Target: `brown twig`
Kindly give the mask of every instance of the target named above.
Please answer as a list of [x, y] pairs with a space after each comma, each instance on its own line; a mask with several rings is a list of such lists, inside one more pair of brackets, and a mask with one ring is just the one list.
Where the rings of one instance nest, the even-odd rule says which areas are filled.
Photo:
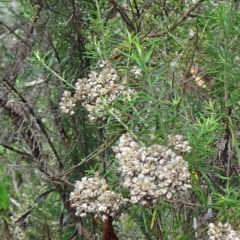
[[[113, 10], [118, 11], [121, 16], [123, 20], [126, 24], [127, 27], [129, 31], [135, 32], [135, 28], [132, 22], [124, 9], [125, 8], [123, 8], [114, 0], [109, 0], [109, 3], [113, 6]], [[108, 20], [107, 18], [106, 20]]]
[[61, 169], [63, 169], [63, 165], [60, 157], [52, 142], [50, 137], [49, 136], [41, 119], [38, 115], [30, 105], [26, 99], [20, 94], [16, 88], [5, 79], [4, 78], [4, 82], [12, 89], [12, 91], [16, 93], [21, 100], [24, 105], [25, 103], [25, 105], [29, 111], [29, 112], [34, 118], [36, 122], [39, 126], [46, 139], [54, 154], [57, 160], [58, 160], [60, 170]]
[[154, 30], [145, 35], [140, 35], [140, 40], [143, 41], [146, 39], [144, 38], [154, 37], [158, 37], [166, 34], [169, 33], [179, 26], [182, 22], [186, 20], [191, 14], [200, 4], [201, 3], [205, 1], [206, 0], [199, 0], [179, 18], [176, 23], [172, 25], [169, 29], [158, 32], [155, 31], [157, 30]]
[[[36, 23], [39, 18], [42, 9], [41, 5], [37, 10], [33, 20], [29, 29], [26, 35], [26, 39], [24, 39], [15, 34], [7, 25], [1, 22], [0, 23], [1, 24], [3, 25], [17, 37], [21, 41], [17, 44], [20, 44], [20, 50], [21, 50], [19, 54], [16, 54], [16, 57], [14, 61], [8, 70], [3, 78], [8, 79], [11, 84], [14, 84], [17, 78], [17, 77], [22, 70], [25, 64], [25, 60], [31, 50], [32, 46], [34, 41], [33, 41], [32, 37]], [[23, 43], [22, 45], [19, 43]]]
[[118, 238], [115, 233], [114, 230], [112, 223], [113, 220], [111, 216], [109, 215], [107, 219], [103, 222], [102, 227], [102, 240], [118, 240]]

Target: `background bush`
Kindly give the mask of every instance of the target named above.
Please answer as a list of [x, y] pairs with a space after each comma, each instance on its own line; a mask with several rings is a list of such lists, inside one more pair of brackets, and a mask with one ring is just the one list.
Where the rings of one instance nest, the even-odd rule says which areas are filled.
[[[94, 0], [86, 1], [22, 0], [20, 1], [0, 1], [0, 35], [1, 39], [0, 92], [0, 199], [1, 227], [0, 234], [2, 239], [181, 239], [237, 239], [239, 227], [239, 92], [239, 6], [237, 1], [216, 1], [212, 0], [186, 1], [118, 1]], [[139, 145], [146, 148], [156, 144], [166, 146], [169, 135], [181, 134], [189, 143], [192, 151], [182, 155], [188, 164], [191, 188], [185, 194], [169, 199], [162, 197], [155, 206], [129, 203], [116, 215], [104, 222], [90, 214], [85, 219], [75, 215], [75, 210], [69, 200], [70, 193], [74, 190], [74, 183], [86, 177], [90, 178], [97, 174], [106, 180], [110, 190], [120, 194], [125, 198], [130, 199], [129, 189], [123, 187], [124, 178], [119, 171], [120, 162], [113, 150], [119, 143], [119, 138], [126, 133], [130, 133]], [[124, 85], [136, 94], [117, 94], [111, 103], [105, 95], [100, 97], [98, 107], [105, 113], [92, 122], [89, 116], [89, 110], [78, 100], [72, 109], [74, 114], [65, 114], [61, 107], [62, 98], [65, 91], [73, 98], [76, 91], [76, 84], [80, 79], [89, 78], [89, 73], [94, 71], [98, 75], [103, 70], [102, 61], [110, 65], [117, 75], [115, 88]], [[221, 232], [224, 227], [229, 229], [217, 237], [214, 232]], [[109, 86], [102, 84], [101, 89]], [[88, 98], [93, 92], [89, 91]]]

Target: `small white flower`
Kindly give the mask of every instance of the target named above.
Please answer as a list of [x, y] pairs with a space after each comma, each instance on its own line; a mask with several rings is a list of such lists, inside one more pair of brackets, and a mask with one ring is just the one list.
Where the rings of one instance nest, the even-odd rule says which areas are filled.
[[167, 200], [168, 199], [171, 199], [173, 195], [171, 192], [168, 192], [166, 195]]
[[85, 213], [80, 213], [79, 216], [82, 217], [86, 217], [88, 215]]

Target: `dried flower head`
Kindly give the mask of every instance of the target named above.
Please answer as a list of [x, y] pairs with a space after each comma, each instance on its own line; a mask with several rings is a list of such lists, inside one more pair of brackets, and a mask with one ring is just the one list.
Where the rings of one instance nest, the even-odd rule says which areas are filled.
[[100, 217], [103, 221], [107, 219], [108, 215], [112, 216], [122, 208], [127, 202], [127, 200], [123, 198], [121, 194], [118, 194], [112, 191], [108, 190], [108, 186], [105, 179], [100, 178], [97, 174], [91, 178], [84, 177], [81, 181], [76, 182], [74, 191], [70, 193], [70, 198], [71, 206], [76, 209], [76, 215], [81, 217], [85, 217], [90, 213], [94, 213], [96, 217]]
[[190, 175], [188, 171], [188, 163], [184, 160], [182, 156], [179, 156], [167, 147], [155, 144], [149, 147], [143, 147], [133, 140], [132, 134], [127, 133], [121, 136], [118, 146], [114, 150], [116, 154], [116, 158], [119, 159], [120, 163], [119, 171], [124, 179], [123, 185], [130, 190], [131, 200], [132, 203], [138, 203], [144, 206], [148, 201], [152, 204], [156, 204], [160, 197], [164, 196], [169, 200], [178, 194], [186, 191], [191, 187], [189, 183], [190, 181]]
[[76, 100], [75, 98], [71, 96], [71, 92], [69, 91], [64, 91], [62, 98], [61, 97], [60, 107], [63, 113], [68, 113], [73, 116], [74, 112], [73, 110], [76, 105]]
[[191, 150], [191, 146], [190, 148], [189, 143], [188, 141], [184, 141], [183, 136], [181, 135], [168, 135], [168, 145], [169, 147], [173, 147], [176, 150], [182, 153], [189, 153]]
[[232, 226], [228, 223], [223, 224], [220, 222], [216, 225], [212, 223], [211, 222], [208, 226], [209, 230], [208, 231], [209, 240], [240, 240], [239, 235], [236, 231], [232, 229]]
[[[13, 228], [13, 234], [15, 238], [15, 239], [22, 240], [26, 239], [26, 232], [25, 232], [27, 224], [28, 224], [28, 218], [27, 218], [22, 222], [20, 222], [22, 223]], [[17, 221], [21, 216], [21, 214], [15, 216], [11, 216], [11, 219], [13, 223]]]
[[137, 68], [137, 66], [134, 66], [132, 70], [131, 71], [131, 72], [136, 80], [140, 79], [142, 76], [142, 70]]
[[[80, 101], [83, 107], [87, 109], [89, 116], [90, 120], [95, 121], [99, 119], [103, 120], [107, 120], [107, 113], [105, 107], [106, 105], [114, 110], [112, 105], [115, 100], [118, 96], [122, 96], [123, 100], [135, 94], [135, 91], [127, 87], [128, 86], [117, 84], [118, 76], [115, 68], [113, 68], [109, 62], [102, 61], [100, 65], [101, 69], [102, 69], [99, 73], [95, 71], [90, 72], [88, 78], [79, 79], [75, 85], [75, 93], [73, 97], [74, 101], [69, 97], [67, 93], [64, 95], [60, 104], [62, 110], [66, 113], [71, 112], [73, 105], [76, 101]], [[119, 113], [117, 111], [117, 116]]]

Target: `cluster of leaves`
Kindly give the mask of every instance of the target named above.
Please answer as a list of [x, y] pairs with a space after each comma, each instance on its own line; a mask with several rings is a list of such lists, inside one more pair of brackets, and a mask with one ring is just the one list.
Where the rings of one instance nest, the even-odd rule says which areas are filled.
[[[84, 239], [160, 239], [207, 239], [208, 223], [227, 222], [237, 231], [239, 223], [239, 166], [240, 162], [239, 133], [240, 84], [238, 80], [240, 59], [238, 55], [239, 50], [239, 17], [240, 3], [233, 1], [202, 0], [194, 1], [152, 1], [78, 0], [72, 1], [58, 0], [20, 0], [17, 12], [13, 11], [16, 21], [10, 24], [1, 19], [0, 25], [5, 32], [0, 35], [4, 40], [8, 36], [17, 38], [15, 45], [0, 51], [2, 64], [0, 71], [0, 224], [0, 236], [4, 239]], [[183, 157], [188, 161], [192, 189], [180, 199], [161, 199], [156, 206], [127, 205], [119, 215], [110, 218], [101, 225], [101, 221], [91, 216], [82, 219], [75, 215], [75, 209], [70, 205], [69, 196], [74, 187], [75, 181], [92, 176], [97, 172], [106, 179], [110, 189], [129, 199], [129, 193], [122, 185], [122, 180], [118, 170], [119, 163], [114, 154], [112, 146], [116, 144], [122, 134], [127, 132], [131, 133], [135, 139], [147, 146], [155, 144], [166, 145], [168, 134], [180, 134], [191, 143], [192, 152]], [[60, 103], [64, 90], [74, 94], [78, 79], [88, 78], [90, 71], [97, 71], [100, 61], [108, 61], [116, 69], [120, 85], [123, 80], [137, 94], [128, 101], [117, 97], [114, 106], [121, 114], [117, 115], [105, 104], [106, 118], [102, 121], [90, 121], [86, 109], [78, 103], [72, 116], [62, 114]], [[134, 68], [141, 70], [141, 76], [135, 78], [131, 72]], [[0, 11], [9, 8], [9, 3], [1, 2]]]

